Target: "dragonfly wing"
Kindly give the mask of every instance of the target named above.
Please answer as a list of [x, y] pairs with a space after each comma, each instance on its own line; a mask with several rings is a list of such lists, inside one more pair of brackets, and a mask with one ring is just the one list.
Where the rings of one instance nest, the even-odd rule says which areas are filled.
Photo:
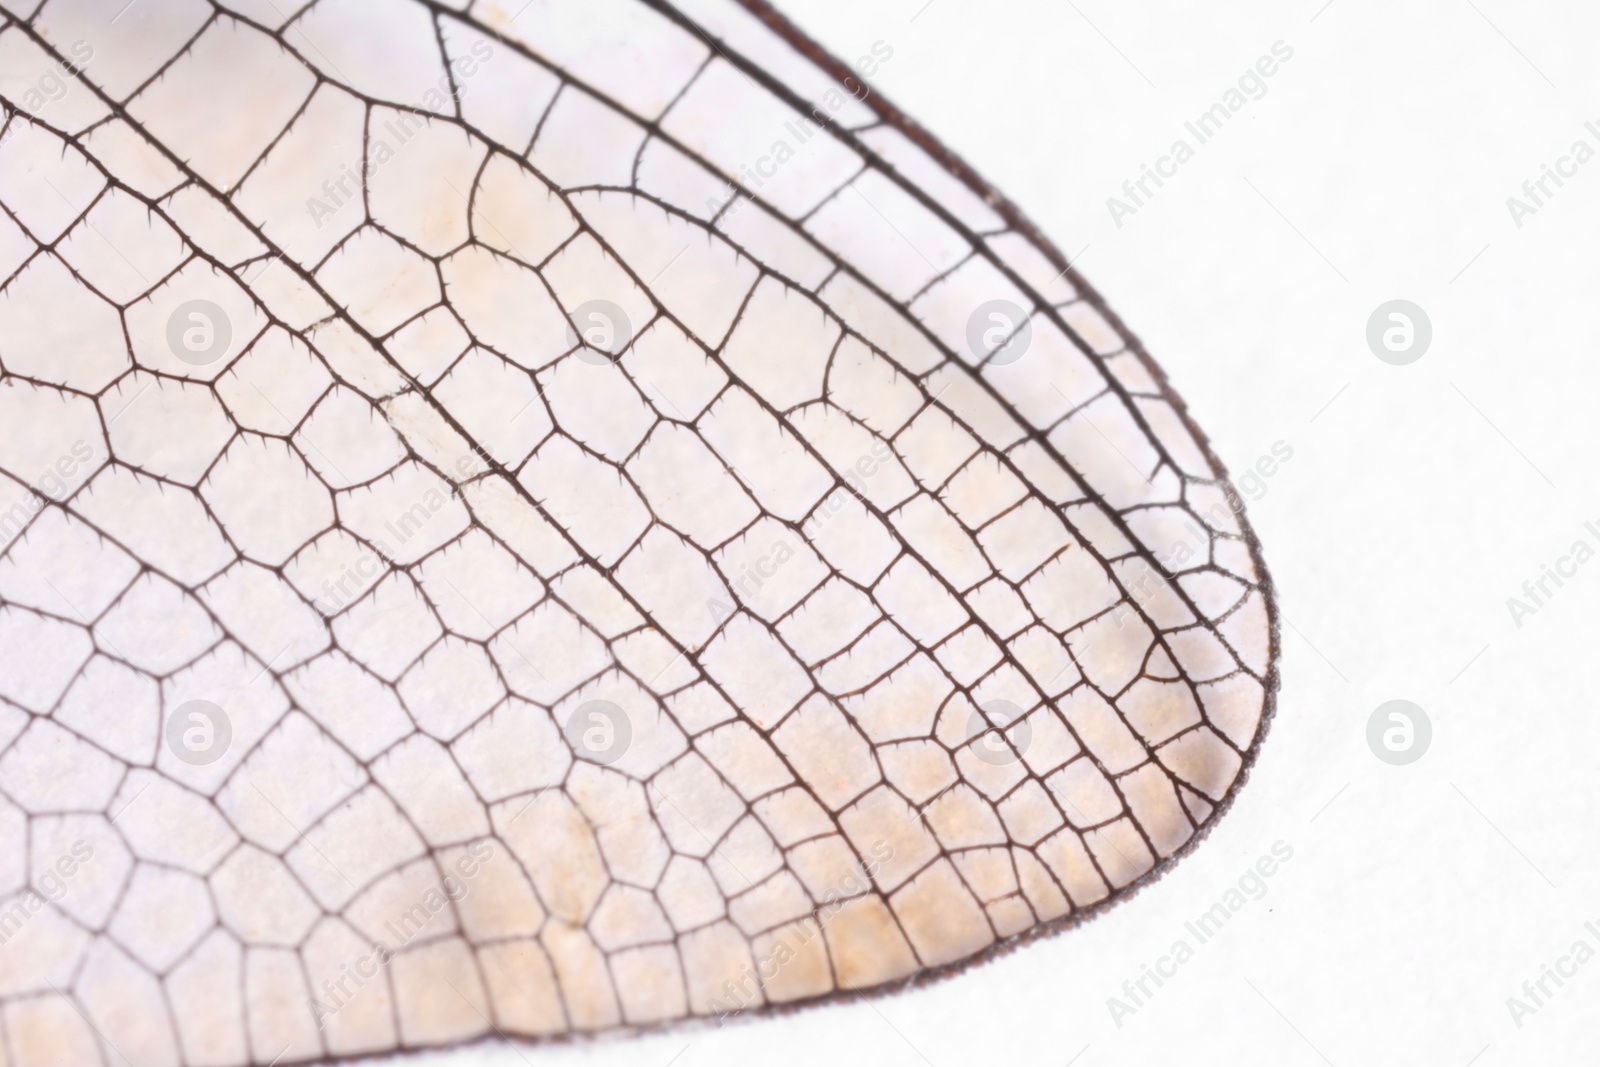
[[1165, 377], [1102, 300], [1015, 209], [861, 81], [894, 54], [887, 42], [845, 67], [759, 3], [321, 1], [290, 12], [268, 2], [6, 0], [0, 187], [0, 1062], [264, 1065], [377, 1054], [505, 1035], [532, 1040], [757, 1012], [901, 985], [1083, 920], [1127, 895], [1191, 848], [1240, 787], [1271, 709], [1277, 645], [1270, 585], [1236, 492]]

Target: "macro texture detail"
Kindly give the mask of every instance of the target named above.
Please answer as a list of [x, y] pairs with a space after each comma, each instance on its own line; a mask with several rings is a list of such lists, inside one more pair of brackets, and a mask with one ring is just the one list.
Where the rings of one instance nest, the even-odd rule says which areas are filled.
[[535, 1039], [754, 1013], [937, 975], [1090, 915], [1155, 876], [1199, 836], [1240, 785], [1271, 710], [1277, 646], [1270, 586], [1236, 493], [1160, 372], [1086, 284], [1005, 202], [857, 80], [894, 57], [887, 43], [841, 67], [755, 2], [273, 0], [0, 0], [0, 785], [0, 1067], [290, 1064], [505, 1037]]

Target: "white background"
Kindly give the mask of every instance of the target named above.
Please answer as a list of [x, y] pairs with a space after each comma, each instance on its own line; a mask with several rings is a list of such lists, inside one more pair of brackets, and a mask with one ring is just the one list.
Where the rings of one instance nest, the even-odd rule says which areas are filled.
[[[1600, 119], [1600, 10], [1585, 4], [1496, 0], [1247, 0], [1219, 5], [1098, 0], [793, 0], [779, 5], [839, 56], [859, 56], [880, 38], [895, 49], [874, 84], [1012, 197], [1082, 268], [1164, 366], [1229, 467], [1240, 472], [1282, 440], [1294, 451], [1249, 509], [1279, 591], [1285, 620], [1279, 712], [1250, 783], [1205, 844], [1160, 882], [1088, 925], [919, 992], [772, 1020], [570, 1047], [487, 1046], [417, 1062], [454, 1067], [664, 1065], [923, 1064], [1446, 1065], [1593, 1064], [1600, 1035], [1600, 958], [1586, 965], [1518, 1028], [1506, 1001], [1581, 938], [1600, 951], [1600, 866], [1595, 859], [1600, 770], [1595, 651], [1600, 558], [1590, 563], [1517, 628], [1505, 602], [1571, 546], [1600, 515], [1596, 471], [1599, 158], [1517, 228], [1505, 201], [1580, 138], [1600, 148], [1583, 123]], [[1119, 230], [1105, 204], [1280, 39], [1295, 51], [1255, 100]], [[1136, 1014], [1113, 1023], [1106, 1001], [1159, 956], [1257, 860], [1281, 839], [1294, 858]], [[1433, 347], [1408, 367], [1384, 365], [1365, 346], [1368, 315], [1394, 297], [1419, 303], [1433, 320]], [[1412, 766], [1384, 765], [1365, 744], [1367, 717], [1390, 698], [1415, 700], [1433, 721], [1432, 747]]]

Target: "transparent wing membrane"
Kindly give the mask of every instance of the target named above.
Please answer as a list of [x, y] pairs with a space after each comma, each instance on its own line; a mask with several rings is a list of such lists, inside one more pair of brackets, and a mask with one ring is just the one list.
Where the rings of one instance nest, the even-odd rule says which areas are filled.
[[1160, 872], [1203, 833], [1244, 779], [1277, 688], [1271, 590], [1236, 493], [1158, 369], [1076, 273], [999, 197], [860, 82], [894, 55], [888, 43], [838, 65], [754, 0], [451, 3], [414, 0], [319, 0], [296, 9], [256, 0], [0, 0], [0, 949], [0, 1065], [287, 1065], [505, 1037], [532, 1040], [756, 1013], [906, 983], [1088, 917]]

